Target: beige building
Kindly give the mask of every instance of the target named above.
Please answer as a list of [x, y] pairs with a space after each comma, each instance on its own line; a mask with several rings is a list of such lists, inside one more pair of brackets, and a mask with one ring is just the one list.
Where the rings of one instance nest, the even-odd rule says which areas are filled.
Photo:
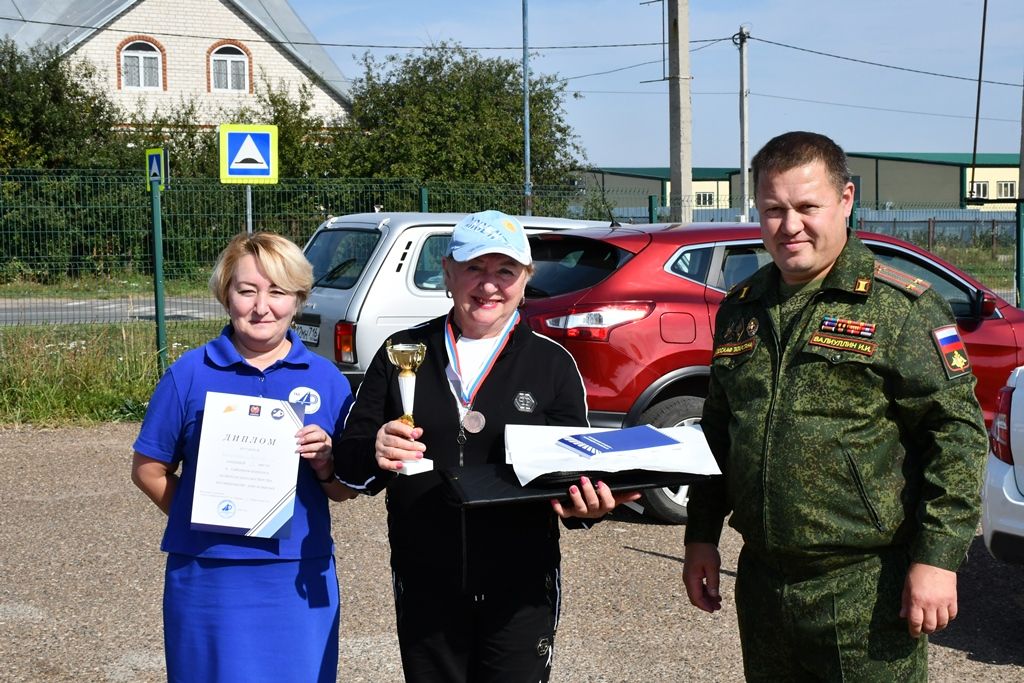
[[[265, 80], [275, 87], [283, 86], [295, 97], [302, 85], [310, 86], [314, 112], [328, 120], [344, 117], [350, 105], [345, 77], [285, 0], [18, 0], [17, 7], [24, 20], [0, 19], [0, 30], [24, 49], [37, 43], [62, 46], [66, 54], [92, 62], [113, 101], [128, 111], [169, 111], [190, 100], [199, 104], [205, 126], [222, 123], [220, 112], [255, 103], [256, 87]], [[19, 17], [12, 7], [6, 17]]]

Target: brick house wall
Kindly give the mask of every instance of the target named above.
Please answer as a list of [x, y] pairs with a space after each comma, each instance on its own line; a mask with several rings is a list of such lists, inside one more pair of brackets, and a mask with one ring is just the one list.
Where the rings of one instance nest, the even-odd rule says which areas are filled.
[[[314, 112], [328, 120], [344, 116], [344, 106], [333, 92], [321, 86], [291, 54], [267, 41], [271, 38], [232, 5], [221, 0], [143, 0], [121, 15], [108, 26], [75, 48], [73, 56], [87, 59], [96, 67], [113, 101], [128, 111], [170, 111], [184, 101], [193, 100], [199, 103], [205, 119], [201, 123], [211, 125], [222, 123], [219, 111], [255, 103], [255, 88], [265, 76], [276, 87], [285, 82], [292, 97], [297, 96], [299, 83], [310, 84]], [[156, 89], [124, 89], [121, 67], [120, 49], [135, 40], [145, 40], [158, 48], [161, 59], [160, 87]], [[217, 91], [212, 89], [209, 56], [212, 51], [227, 44], [237, 47], [248, 56], [248, 88], [244, 91]]]

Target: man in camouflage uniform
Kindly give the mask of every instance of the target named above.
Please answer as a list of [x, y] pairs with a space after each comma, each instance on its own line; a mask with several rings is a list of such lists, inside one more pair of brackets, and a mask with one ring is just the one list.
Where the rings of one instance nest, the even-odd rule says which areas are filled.
[[704, 432], [725, 476], [690, 489], [684, 581], [690, 602], [709, 613], [719, 609], [720, 559], [717, 546], [725, 516], [743, 537], [735, 594], [747, 680], [912, 681], [927, 680], [927, 637], [957, 616], [956, 571], [974, 534], [979, 513], [979, 492], [987, 441], [982, 415], [973, 391], [975, 381], [948, 304], [924, 282], [876, 262], [872, 254], [846, 227], [854, 196], [843, 151], [831, 140], [815, 133], [793, 132], [771, 139], [752, 161], [764, 245], [774, 260], [728, 293], [717, 316], [710, 386], [702, 418]]

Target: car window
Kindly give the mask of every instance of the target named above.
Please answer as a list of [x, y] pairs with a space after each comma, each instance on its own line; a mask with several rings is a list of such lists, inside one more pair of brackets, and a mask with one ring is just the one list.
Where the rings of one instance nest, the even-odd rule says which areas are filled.
[[771, 256], [762, 246], [754, 245], [744, 245], [726, 247], [723, 265], [723, 287], [728, 290], [752, 275], [761, 267], [771, 261]]
[[427, 237], [418, 256], [414, 272], [414, 284], [417, 288], [433, 291], [444, 289], [444, 285], [441, 261], [447, 251], [451, 238], [450, 234], [436, 234]]
[[706, 283], [709, 270], [714, 251], [711, 246], [683, 249], [669, 263], [667, 267], [670, 272], [701, 283]]
[[526, 293], [529, 298], [543, 298], [580, 290], [594, 286], [606, 278], [632, 256], [630, 252], [603, 241], [574, 236], [559, 236], [555, 239], [549, 236], [545, 239], [530, 239], [531, 251], [536, 272], [528, 283]]
[[305, 249], [305, 255], [313, 266], [314, 286], [341, 289], [349, 289], [354, 286], [366, 265], [380, 237], [380, 231], [334, 229], [328, 229], [317, 232]]
[[901, 252], [889, 251], [874, 245], [869, 245], [875, 253], [876, 257], [879, 261], [910, 275], [927, 281], [936, 292], [946, 299], [952, 309], [955, 317], [971, 317], [973, 308], [971, 291], [962, 284], [955, 281], [935, 268], [929, 266], [924, 262]]

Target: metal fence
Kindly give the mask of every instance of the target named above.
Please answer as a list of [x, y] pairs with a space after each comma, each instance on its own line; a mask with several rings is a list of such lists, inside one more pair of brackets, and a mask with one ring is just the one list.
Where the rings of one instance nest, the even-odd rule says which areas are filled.
[[[153, 319], [151, 220], [150, 196], [141, 173], [68, 171], [0, 175], [0, 324], [112, 323]], [[279, 232], [302, 246], [319, 224], [329, 216], [383, 210], [471, 212], [488, 207], [523, 214], [522, 186], [359, 179], [291, 180], [252, 187], [254, 229]], [[215, 179], [175, 179], [161, 196], [168, 321], [186, 321], [223, 317], [223, 312], [206, 290], [205, 281], [220, 250], [233, 235], [246, 230], [245, 186], [220, 184]], [[859, 228], [889, 233], [933, 250], [1012, 300], [1016, 226], [1014, 213], [932, 206], [856, 212]], [[561, 187], [534, 187], [533, 214], [576, 218], [615, 219], [622, 223], [667, 220], [670, 211], [640, 189], [603, 192], [578, 185]], [[736, 221], [738, 208], [691, 208], [695, 221]]]

